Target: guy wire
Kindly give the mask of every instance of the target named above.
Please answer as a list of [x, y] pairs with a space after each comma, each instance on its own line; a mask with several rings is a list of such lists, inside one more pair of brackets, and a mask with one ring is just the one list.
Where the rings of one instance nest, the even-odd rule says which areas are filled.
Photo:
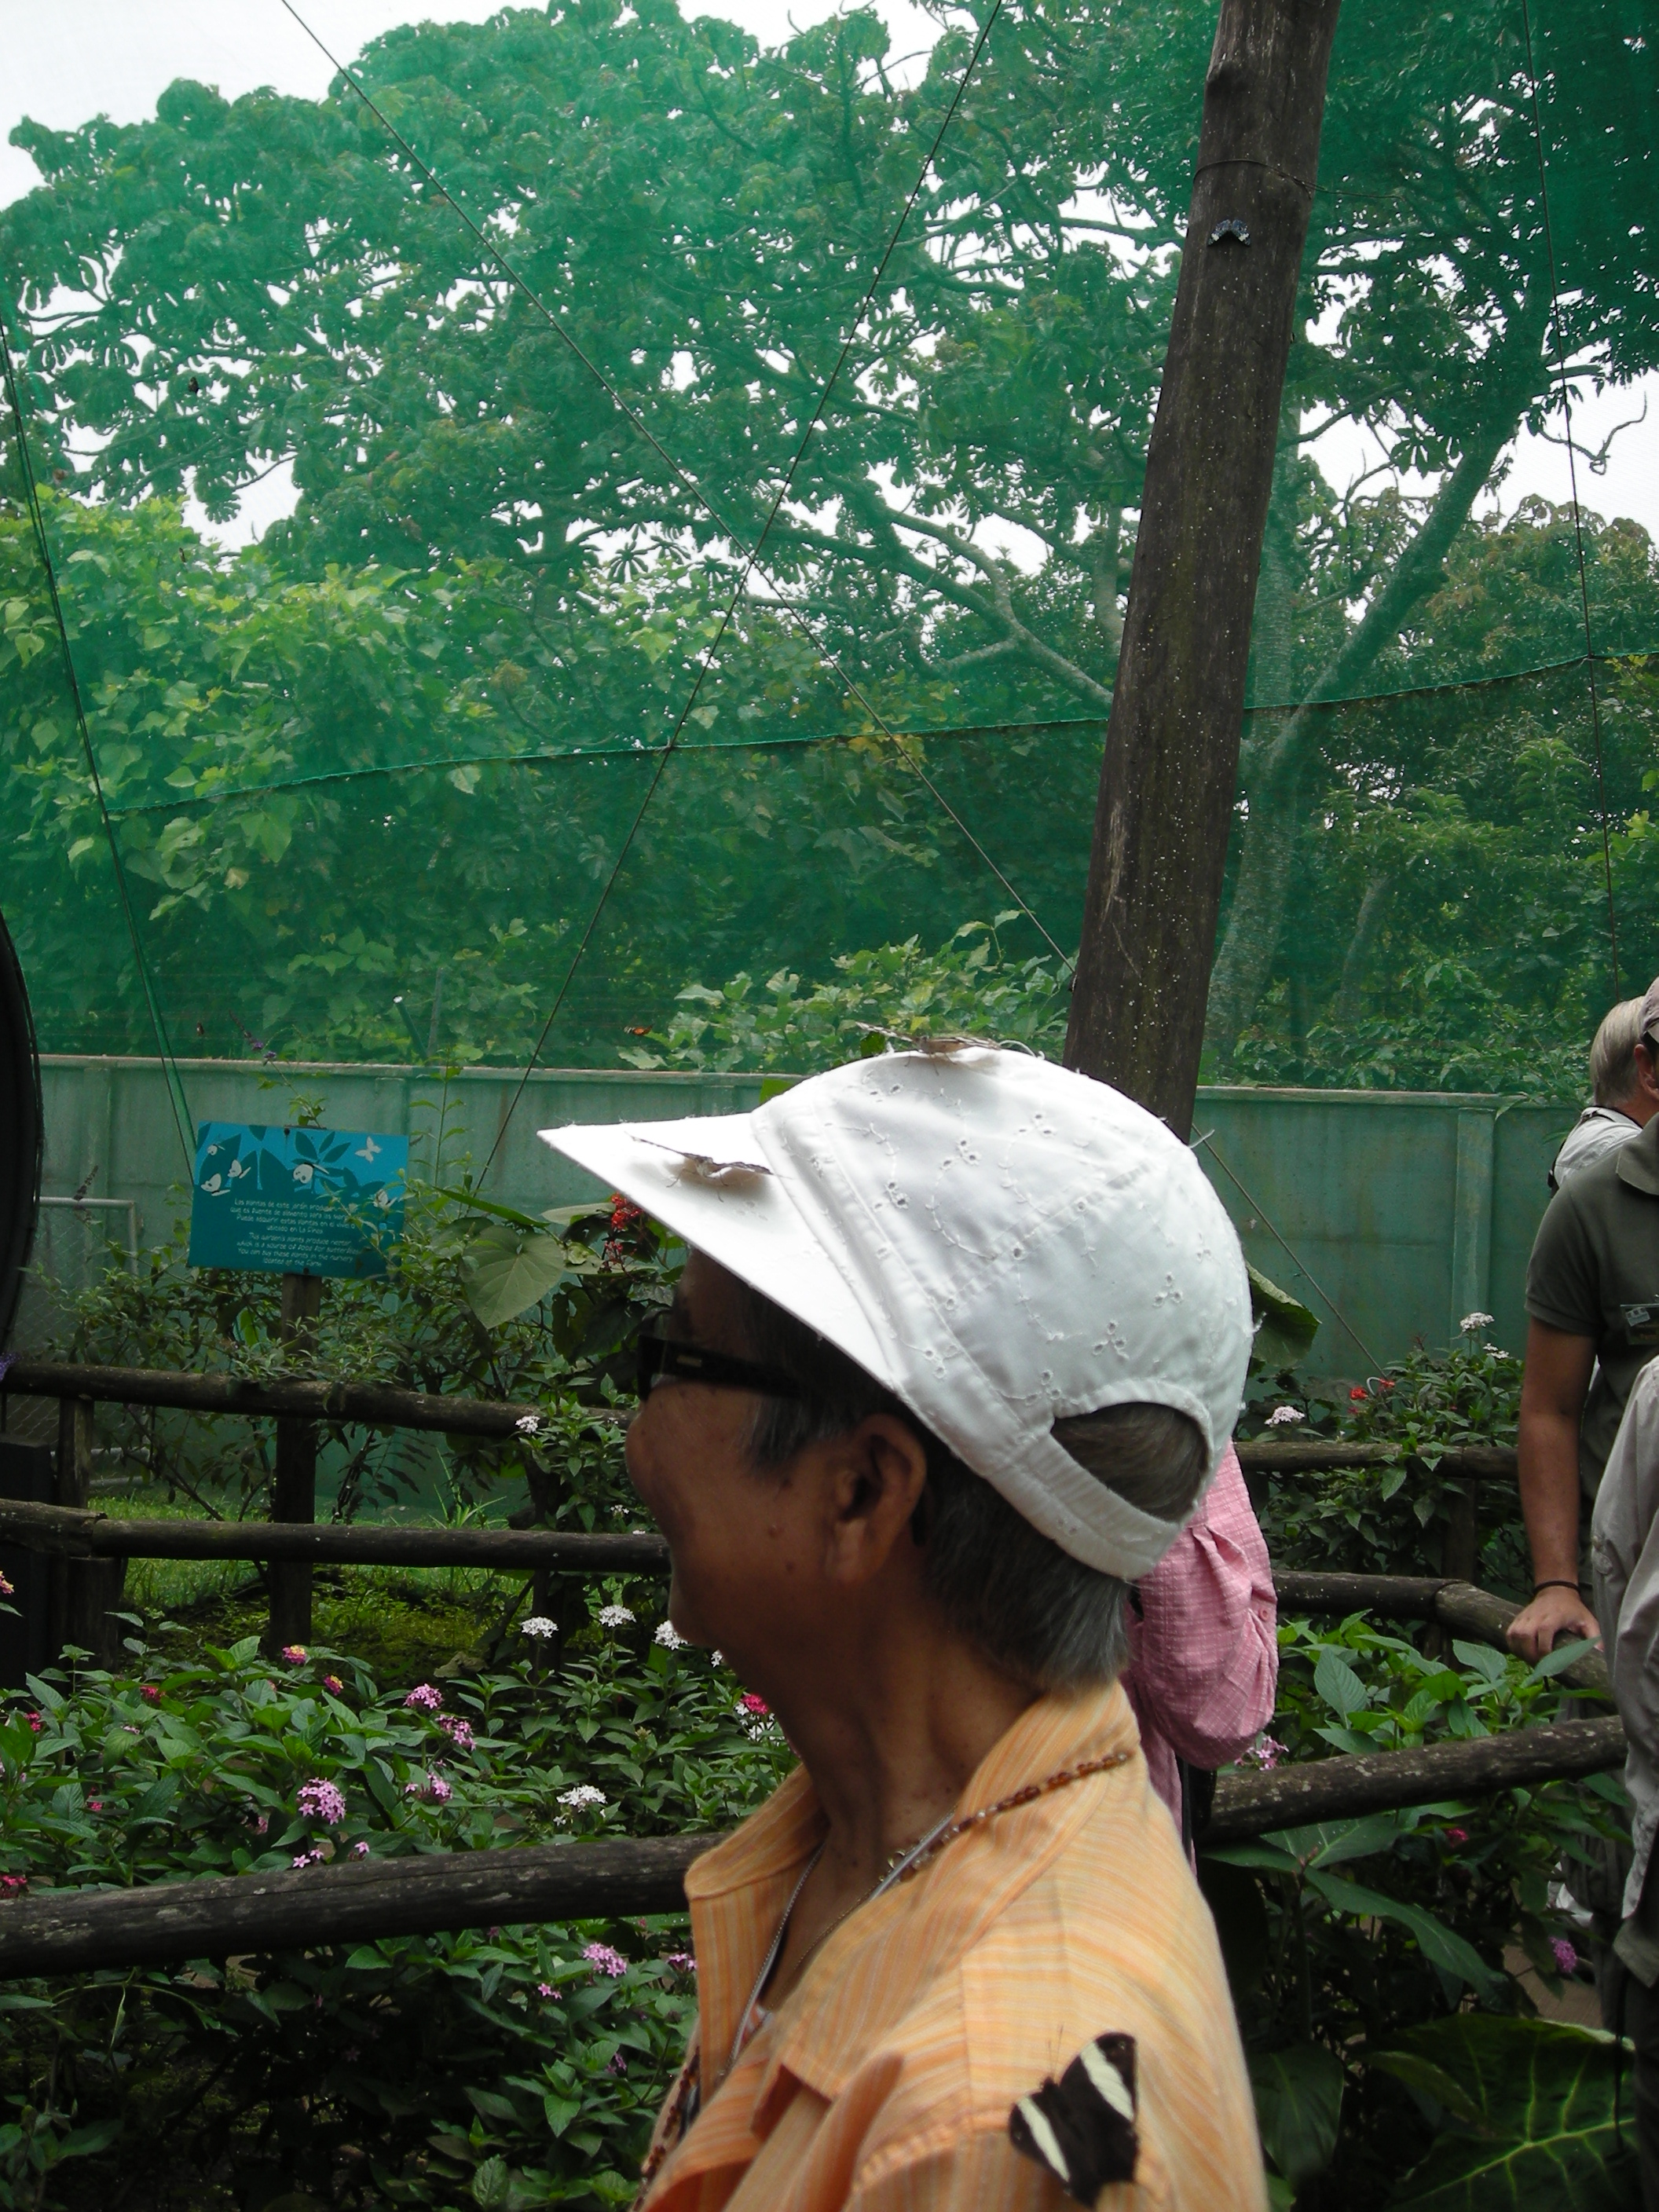
[[169, 1073], [169, 1102], [188, 1172], [193, 1172], [194, 1153], [182, 1080], [149, 972], [85, 712], [39, 496], [12, 356], [9, 328], [0, 311], [0, 362], [15, 433], [20, 467], [32, 526], [40, 551], [75, 720], [115, 874], [118, 896], [132, 945], [140, 985], [164, 1063]]

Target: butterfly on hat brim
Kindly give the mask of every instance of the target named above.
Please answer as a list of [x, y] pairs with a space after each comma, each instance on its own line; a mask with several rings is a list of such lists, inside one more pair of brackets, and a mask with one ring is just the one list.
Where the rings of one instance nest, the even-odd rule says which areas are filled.
[[1015, 2149], [1048, 2168], [1075, 2202], [1091, 2207], [1107, 2185], [1133, 2179], [1139, 2147], [1136, 2126], [1135, 2043], [1130, 2035], [1108, 2033], [1087, 2045], [1057, 2081], [1048, 2078], [1038, 2090], [1019, 2100], [1009, 2114], [1009, 2135]]

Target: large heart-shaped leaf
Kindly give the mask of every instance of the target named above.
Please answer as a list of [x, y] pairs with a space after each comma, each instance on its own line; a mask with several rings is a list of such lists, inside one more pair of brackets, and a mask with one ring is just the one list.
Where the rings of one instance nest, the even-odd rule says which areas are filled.
[[1340, 2061], [1324, 2046], [1305, 2042], [1251, 2058], [1249, 2069], [1263, 2148], [1280, 2173], [1297, 2188], [1328, 2167], [1336, 2145], [1346, 2076]]
[[568, 1267], [566, 1248], [562, 1239], [551, 1235], [524, 1235], [507, 1224], [483, 1231], [471, 1247], [466, 1273], [466, 1295], [475, 1314], [486, 1328], [498, 1328], [538, 1303], [561, 1279]]
[[1389, 2198], [1389, 2212], [1636, 2212], [1640, 2203], [1631, 2094], [1626, 2081], [1622, 2129], [1615, 2131], [1613, 2115], [1620, 2055], [1611, 2037], [1557, 2022], [1462, 2013], [1407, 2032], [1395, 2051], [1374, 2055], [1371, 2063], [1396, 2075], [1447, 2117], [1431, 2150]]
[[1320, 1326], [1318, 1317], [1306, 1306], [1252, 1266], [1247, 1266], [1255, 1334], [1249, 1363], [1252, 1371], [1273, 1372], [1295, 1364], [1310, 1347]]

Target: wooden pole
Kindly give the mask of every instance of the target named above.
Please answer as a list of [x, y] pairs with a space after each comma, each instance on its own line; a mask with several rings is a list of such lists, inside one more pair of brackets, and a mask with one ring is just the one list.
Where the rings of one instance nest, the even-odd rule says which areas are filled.
[[[166, 1407], [204, 1413], [264, 1418], [289, 1416], [331, 1423], [390, 1426], [502, 1439], [514, 1437], [522, 1421], [537, 1417], [536, 1407], [411, 1390], [379, 1384], [294, 1379], [258, 1382], [230, 1374], [87, 1365], [19, 1358], [0, 1379], [0, 1401], [9, 1395]], [[593, 1407], [588, 1416], [597, 1425], [622, 1424], [628, 1417], [621, 1409]]]
[[[343, 1867], [185, 1881], [108, 1891], [58, 1889], [18, 1899], [0, 1907], [0, 1978], [149, 1965], [287, 1948], [313, 1948], [465, 1928], [683, 1911], [685, 1868], [722, 1838], [713, 1833], [652, 1840], [527, 1846], [371, 1861]], [[1222, 1776], [1201, 1842], [1227, 1842], [1309, 1821], [1337, 1820], [1603, 1771], [1622, 1762], [1627, 1746], [1617, 1718], [1567, 1722], [1411, 1750], [1332, 1757], [1255, 1776]]]
[[1224, 0], [1205, 89], [1200, 150], [1166, 364], [1149, 452], [1128, 603], [1106, 744], [1066, 1054], [1066, 1064], [1123, 1089], [1186, 1138], [1190, 1131], [1236, 779], [1249, 638], [1302, 256], [1315, 184], [1328, 67], [1339, 0]]
[[[120, 1624], [111, 1616], [121, 1601], [125, 1561], [113, 1558], [63, 1558], [52, 1562], [49, 1588], [49, 1650], [55, 1662], [68, 1645], [89, 1654], [94, 1665], [112, 1668], [118, 1658]], [[94, 1406], [89, 1398], [76, 1396], [60, 1399], [55, 1497], [57, 1506], [71, 1510], [85, 1509], [90, 1494]]]
[[[314, 1523], [317, 1429], [313, 1420], [289, 1416], [277, 1419], [270, 1517], [276, 1522]], [[309, 1561], [271, 1561], [268, 1568], [270, 1614], [265, 1648], [273, 1653], [289, 1646], [307, 1644], [311, 1638], [313, 1569]], [[314, 1358], [321, 1286], [319, 1277], [289, 1273], [282, 1277], [281, 1329], [292, 1353], [306, 1362]]]

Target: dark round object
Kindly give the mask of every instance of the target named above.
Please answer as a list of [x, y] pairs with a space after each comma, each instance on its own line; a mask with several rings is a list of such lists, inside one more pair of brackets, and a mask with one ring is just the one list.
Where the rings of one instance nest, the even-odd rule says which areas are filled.
[[43, 1118], [38, 1054], [30, 1006], [21, 965], [3, 920], [0, 920], [0, 1349], [9, 1343], [34, 1233], [42, 1171]]

